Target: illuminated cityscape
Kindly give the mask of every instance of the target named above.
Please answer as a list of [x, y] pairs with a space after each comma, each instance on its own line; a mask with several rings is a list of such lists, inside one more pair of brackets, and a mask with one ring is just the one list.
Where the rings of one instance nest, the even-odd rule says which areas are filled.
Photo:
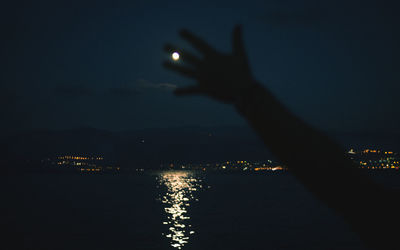
[[[232, 160], [220, 162], [187, 163], [177, 162], [164, 163], [159, 165], [159, 167], [146, 168], [144, 167], [130, 168], [118, 166], [114, 163], [105, 160], [103, 156], [90, 156], [82, 154], [83, 155], [63, 155], [45, 159], [41, 161], [45, 168], [64, 170], [68, 170], [85, 173], [100, 173], [111, 172], [115, 173], [121, 170], [128, 172], [144, 173], [147, 170], [194, 170], [198, 171], [237, 172], [255, 172], [253, 173], [268, 171], [286, 171], [287, 167], [277, 162], [271, 160], [263, 161]], [[400, 166], [400, 161], [399, 154], [395, 152], [376, 149], [364, 149], [358, 151], [351, 149], [345, 153], [351, 159], [362, 169], [375, 170], [398, 170]]]
[[[188, 164], [180, 164], [172, 163], [160, 166], [163, 168], [172, 169], [187, 169], [207, 171], [207, 170], [222, 171], [246, 171], [251, 172], [274, 171], [282, 171], [287, 170], [287, 167], [280, 164], [280, 163], [269, 160], [265, 162], [257, 161], [247, 161], [242, 160], [238, 161], [229, 161], [217, 163]], [[362, 169], [380, 170], [389, 169], [399, 170], [400, 165], [400, 158], [398, 153], [391, 151], [387, 151], [375, 149], [365, 149], [357, 151], [351, 149], [345, 154], [351, 159]]]
[[400, 166], [400, 161], [399, 154], [395, 152], [390, 151], [386, 151], [375, 149], [367, 149], [356, 151], [354, 149], [350, 149], [347, 153], [350, 158], [359, 165], [360, 168], [367, 169], [377, 169], [375, 170], [384, 169], [394, 169], [398, 170]]
[[222, 162], [214, 163], [198, 163], [196, 164], [192, 163], [186, 164], [182, 164], [172, 163], [159, 165], [161, 169], [173, 169], [182, 170], [186, 169], [190, 170], [209, 171], [246, 171], [251, 172], [256, 171], [269, 171], [286, 170], [287, 168], [279, 164], [272, 161], [273, 160], [268, 160], [265, 162], [257, 161], [234, 160]]
[[61, 156], [57, 156], [53, 158], [47, 158], [42, 161], [43, 165], [49, 167], [58, 167], [62, 169], [72, 170], [74, 171], [91, 173], [100, 172], [118, 172], [120, 169], [120, 167], [117, 167], [112, 164], [105, 161], [104, 157], [100, 156], [74, 155], [65, 155]]

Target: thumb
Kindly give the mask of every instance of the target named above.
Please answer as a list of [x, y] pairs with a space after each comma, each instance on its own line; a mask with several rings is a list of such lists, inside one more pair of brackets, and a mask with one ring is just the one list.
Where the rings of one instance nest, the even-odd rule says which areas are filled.
[[241, 25], [236, 25], [234, 29], [233, 30], [233, 36], [232, 34], [233, 42], [233, 54], [242, 57], [246, 57], [243, 40], [242, 35], [242, 30]]
[[191, 87], [187, 87], [179, 88], [175, 89], [174, 94], [178, 96], [188, 95], [201, 94], [201, 89], [197, 86], [189, 86]]

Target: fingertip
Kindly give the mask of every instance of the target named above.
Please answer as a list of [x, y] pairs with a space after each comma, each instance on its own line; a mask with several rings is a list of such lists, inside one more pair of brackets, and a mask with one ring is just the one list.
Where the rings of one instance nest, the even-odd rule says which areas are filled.
[[187, 37], [186, 36], [190, 35], [190, 32], [186, 29], [182, 29], [179, 31], [179, 35], [183, 37]]
[[176, 96], [180, 96], [181, 95], [181, 91], [179, 89], [175, 89], [173, 92], [174, 95]]
[[174, 90], [174, 94], [178, 96], [191, 95], [200, 94], [201, 92], [201, 90], [196, 86], [190, 86], [192, 87], [188, 87], [178, 88]]
[[166, 51], [169, 52], [172, 50], [173, 46], [171, 44], [167, 43], [166, 43], [163, 48], [165, 52]]
[[233, 32], [235, 36], [240, 37], [241, 35], [242, 29], [242, 25], [240, 24], [236, 24], [234, 28]]
[[174, 95], [177, 96], [181, 96], [185, 95], [185, 90], [181, 88], [176, 88], [173, 92]]

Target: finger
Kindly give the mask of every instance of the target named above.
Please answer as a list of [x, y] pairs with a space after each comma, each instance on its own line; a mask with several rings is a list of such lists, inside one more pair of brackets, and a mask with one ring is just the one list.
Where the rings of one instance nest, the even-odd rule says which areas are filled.
[[194, 47], [201, 52], [206, 55], [212, 53], [216, 51], [210, 46], [202, 39], [196, 36], [190, 32], [186, 30], [182, 30], [180, 33], [181, 37], [191, 43], [193, 47]]
[[236, 25], [233, 31], [233, 54], [240, 56], [245, 58], [246, 56], [243, 40], [242, 36], [242, 32], [241, 25]]
[[163, 64], [164, 67], [170, 70], [175, 71], [185, 76], [192, 78], [196, 78], [196, 74], [195, 71], [189, 68], [172, 63], [168, 61], [165, 61]]
[[175, 89], [174, 94], [178, 96], [188, 95], [201, 94], [202, 92], [199, 86], [191, 86], [189, 87], [179, 88]]
[[183, 61], [190, 63], [194, 65], [198, 65], [200, 63], [200, 59], [191, 53], [181, 49], [177, 49], [177, 47], [170, 44], [166, 44], [164, 48], [165, 51], [169, 53], [176, 51], [179, 53]]

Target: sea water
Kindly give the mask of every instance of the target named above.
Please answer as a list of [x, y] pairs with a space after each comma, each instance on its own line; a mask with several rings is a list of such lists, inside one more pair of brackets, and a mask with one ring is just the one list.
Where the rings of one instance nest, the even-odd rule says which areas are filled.
[[[8, 249], [83, 249], [248, 249], [363, 249], [362, 243], [345, 222], [331, 210], [318, 201], [292, 176], [287, 172], [267, 172], [259, 174], [221, 173], [202, 173], [190, 171], [161, 171], [138, 175], [121, 175], [30, 174], [1, 177], [1, 222], [4, 233], [3, 245], [9, 245]], [[375, 179], [390, 186], [396, 186], [400, 177], [396, 174], [381, 174]]]

